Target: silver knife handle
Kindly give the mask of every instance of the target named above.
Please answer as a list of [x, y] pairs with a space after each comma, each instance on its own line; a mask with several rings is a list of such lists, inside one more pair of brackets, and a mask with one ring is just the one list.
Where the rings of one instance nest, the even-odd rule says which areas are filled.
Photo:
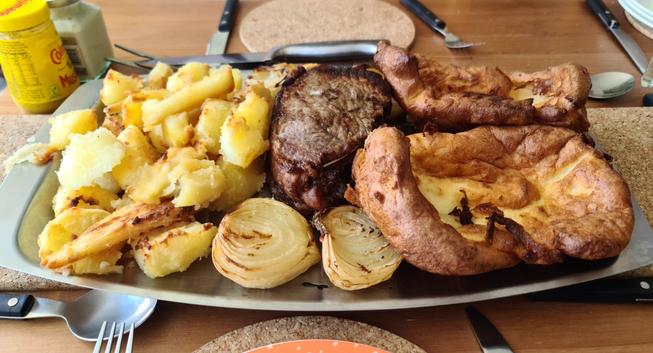
[[270, 54], [270, 59], [274, 61], [281, 62], [285, 61], [290, 62], [312, 62], [358, 60], [370, 59], [376, 54], [378, 40], [354, 40], [350, 41], [333, 41], [296, 44], [279, 47], [272, 50]]

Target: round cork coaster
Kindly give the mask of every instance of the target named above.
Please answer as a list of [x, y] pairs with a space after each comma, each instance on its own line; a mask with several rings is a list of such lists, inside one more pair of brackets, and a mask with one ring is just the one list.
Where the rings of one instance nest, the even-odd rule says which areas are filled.
[[650, 27], [637, 20], [631, 16], [631, 15], [626, 12], [624, 12], [626, 18], [631, 25], [642, 34], [650, 39], [653, 39], [653, 28]]
[[260, 5], [245, 16], [240, 26], [240, 36], [243, 43], [250, 51], [263, 52], [282, 45], [310, 42], [346, 40], [388, 39], [392, 44], [402, 47], [409, 47], [415, 36], [415, 27], [409, 16], [394, 6], [378, 0], [275, 0]]
[[326, 316], [296, 316], [261, 322], [238, 329], [217, 338], [198, 349], [193, 353], [224, 353], [229, 352], [240, 353], [271, 344], [288, 341], [311, 339], [323, 339], [347, 341], [368, 345], [394, 353], [426, 353], [425, 351], [412, 343], [398, 336], [374, 326], [354, 321]]

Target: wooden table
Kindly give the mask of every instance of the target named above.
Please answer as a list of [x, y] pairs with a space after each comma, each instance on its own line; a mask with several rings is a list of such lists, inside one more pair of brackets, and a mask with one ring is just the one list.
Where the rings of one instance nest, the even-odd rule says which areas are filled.
[[[629, 72], [639, 78], [634, 66], [581, 0], [522, 1], [518, 0], [423, 0], [437, 13], [446, 20], [452, 30], [466, 40], [487, 42], [485, 46], [469, 51], [449, 51], [443, 47], [442, 40], [415, 18], [417, 37], [413, 47], [416, 51], [433, 53], [444, 61], [498, 65], [506, 69], [536, 70], [567, 61], [579, 62], [594, 72], [618, 70]], [[478, 307], [489, 316], [517, 352], [653, 352], [653, 305], [582, 304], [529, 302], [524, 296], [479, 303]], [[222, 9], [222, 1], [206, 0], [181, 1], [177, 0], [86, 0], [102, 6], [111, 38], [115, 42], [161, 55], [183, 55], [203, 52]], [[291, 313], [210, 308], [162, 302], [152, 317], [136, 332], [136, 352], [190, 352], [208, 341], [229, 331], [259, 321], [293, 314]], [[480, 352], [464, 318], [463, 306], [455, 306], [397, 311], [334, 313], [332, 314], [369, 323], [391, 331], [416, 343], [429, 352]], [[0, 352], [89, 352], [92, 345], [75, 340], [61, 320], [51, 319], [26, 322], [0, 321]], [[591, 102], [590, 106], [638, 106], [645, 91], [638, 86], [630, 95], [607, 102]], [[631, 29], [615, 1], [607, 1], [621, 22], [648, 54], [653, 53], [653, 42]], [[18, 111], [5, 93], [0, 96], [0, 114], [14, 114]], [[41, 295], [72, 301], [80, 292], [48, 292]], [[239, 19], [262, 1], [241, 1]], [[237, 52], [245, 50], [237, 35], [236, 27], [228, 51]]]

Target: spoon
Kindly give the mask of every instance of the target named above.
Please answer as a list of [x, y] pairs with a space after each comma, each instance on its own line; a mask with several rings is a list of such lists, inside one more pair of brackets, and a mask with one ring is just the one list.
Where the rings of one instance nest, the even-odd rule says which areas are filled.
[[600, 99], [606, 99], [613, 98], [624, 95], [633, 89], [635, 84], [635, 80], [633, 76], [627, 73], [619, 72], [606, 72], [597, 74], [591, 76], [591, 80], [592, 86], [589, 93], [589, 98]]
[[[96, 341], [103, 321], [120, 323], [124, 322], [127, 328], [133, 323], [136, 328], [143, 323], [152, 313], [158, 300], [128, 295], [112, 293], [98, 290], [91, 290], [77, 300], [69, 303], [34, 297], [27, 294], [0, 294], [0, 318], [7, 319], [28, 319], [50, 317], [59, 317], [64, 319], [73, 335], [83, 341]], [[117, 331], [114, 336], [121, 335]]]

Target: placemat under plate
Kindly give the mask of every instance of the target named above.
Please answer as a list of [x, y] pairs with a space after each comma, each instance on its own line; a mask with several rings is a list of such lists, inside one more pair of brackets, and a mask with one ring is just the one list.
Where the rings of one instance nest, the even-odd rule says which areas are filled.
[[260, 5], [247, 14], [240, 23], [240, 38], [248, 50], [255, 52], [266, 52], [275, 47], [290, 44], [324, 41], [386, 39], [401, 47], [409, 47], [415, 36], [415, 27], [410, 17], [396, 6], [377, 0], [274, 0]]
[[[653, 156], [653, 124], [649, 123], [653, 120], [653, 108], [601, 108], [587, 110], [591, 125], [590, 132], [602, 149], [614, 158], [613, 164], [620, 171], [634, 193], [649, 222], [653, 223], [653, 168], [651, 168], [651, 160]], [[0, 120], [0, 162], [2, 162], [16, 150], [24, 144], [47, 119], [47, 116], [2, 116]], [[23, 291], [73, 289], [77, 287], [47, 280], [6, 269], [0, 268], [0, 291]], [[622, 275], [622, 276], [653, 277], [653, 266], [649, 266]], [[0, 181], [4, 176], [4, 170], [0, 167]]]
[[261, 322], [235, 330], [217, 338], [198, 349], [193, 353], [225, 353], [229, 352], [240, 353], [253, 349], [271, 344], [288, 341], [310, 339], [326, 339], [347, 341], [364, 344], [395, 353], [427, 353], [414, 344], [394, 334], [374, 326], [359, 322], [327, 316], [296, 316]]

